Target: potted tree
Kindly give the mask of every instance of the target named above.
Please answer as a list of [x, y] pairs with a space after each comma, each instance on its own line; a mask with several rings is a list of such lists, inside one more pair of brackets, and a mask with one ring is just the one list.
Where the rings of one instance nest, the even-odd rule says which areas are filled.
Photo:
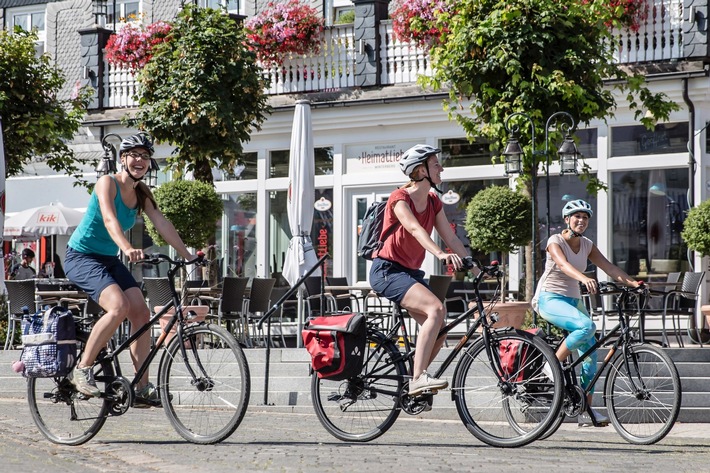
[[501, 300], [494, 308], [499, 314], [498, 326], [512, 326], [518, 328], [522, 326], [526, 314], [529, 309], [529, 302], [506, 302], [507, 296], [507, 290], [505, 257], [509, 253], [517, 251], [520, 246], [528, 245], [532, 238], [531, 232], [532, 206], [530, 199], [522, 194], [504, 186], [492, 186], [477, 193], [468, 204], [465, 226], [472, 246], [484, 252], [500, 252], [502, 257], [502, 268], [504, 275], [501, 291]]
[[[222, 201], [212, 185], [201, 181], [176, 180], [165, 183], [155, 190], [154, 196], [160, 209], [167, 219], [172, 223], [186, 245], [195, 248], [203, 248], [214, 234], [215, 230], [215, 225], [222, 215]], [[167, 245], [150, 221], [146, 220], [146, 228], [150, 236], [157, 245]], [[198, 316], [197, 320], [203, 319], [207, 314], [209, 306], [187, 306], [186, 309], [194, 311]], [[216, 274], [210, 276], [210, 286], [216, 285]]]
[[[684, 222], [684, 227], [681, 233], [681, 237], [686, 243], [688, 248], [699, 253], [703, 256], [710, 256], [710, 200], [706, 200], [699, 205], [689, 210], [686, 218]], [[705, 324], [700, 333], [703, 344], [710, 341], [710, 332], [707, 327], [710, 326], [710, 305], [701, 305], [701, 311], [705, 317]], [[694, 327], [690, 327], [689, 332], [691, 339], [695, 332]], [[692, 325], [696, 321], [690, 320]]]

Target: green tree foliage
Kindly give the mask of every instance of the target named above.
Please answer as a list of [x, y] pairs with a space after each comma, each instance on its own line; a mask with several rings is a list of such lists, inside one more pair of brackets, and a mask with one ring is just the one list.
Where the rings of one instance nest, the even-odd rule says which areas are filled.
[[689, 249], [696, 251], [704, 256], [710, 256], [710, 200], [705, 200], [699, 205], [689, 210], [688, 214], [684, 222], [684, 227], [682, 231], [681, 236], [686, 243]]
[[517, 251], [518, 247], [526, 245], [530, 242], [532, 234], [531, 227], [532, 208], [530, 199], [522, 194], [504, 186], [492, 186], [477, 193], [470, 201], [467, 208], [465, 227], [470, 240], [471, 246], [485, 252], [497, 252], [508, 253]]
[[58, 97], [66, 81], [62, 71], [52, 64], [48, 54], [37, 57], [35, 47], [37, 36], [35, 32], [27, 32], [17, 27], [14, 32], [4, 30], [0, 31], [0, 114], [2, 120], [7, 177], [19, 174], [26, 164], [36, 159], [42, 160], [52, 169], [63, 174], [69, 174], [76, 178], [78, 183], [86, 183], [81, 177], [80, 164], [87, 164], [86, 160], [78, 160], [71, 149], [66, 145], [66, 140], [71, 140], [79, 128], [89, 101], [91, 90], [77, 90], [72, 98], [64, 101]]
[[[526, 245], [531, 241], [532, 201], [526, 196], [505, 186], [492, 186], [477, 193], [470, 201], [467, 208], [465, 227], [470, 240], [471, 246], [485, 252], [502, 252], [503, 267], [505, 275], [505, 254], [517, 251], [520, 246]], [[502, 283], [501, 294], [502, 300], [507, 300], [507, 285], [504, 278]]]
[[[189, 180], [173, 180], [165, 183], [155, 190], [154, 196], [161, 211], [174, 226], [184, 242], [188, 247], [201, 248], [214, 236], [216, 223], [222, 214], [222, 202], [211, 183]], [[150, 221], [146, 219], [146, 227], [151, 238], [159, 245], [167, 245]]]
[[140, 108], [136, 116], [137, 126], [149, 132], [156, 140], [176, 146], [175, 154], [168, 159], [169, 166], [178, 171], [192, 171], [196, 179], [212, 183], [212, 167], [230, 171], [239, 163], [243, 152], [242, 143], [249, 141], [252, 128], [258, 130], [270, 111], [259, 68], [255, 61], [255, 54], [247, 49], [243, 31], [240, 25], [219, 10], [195, 7], [187, 3], [179, 14], [166, 41], [153, 49], [153, 57], [139, 75], [142, 86], [139, 92]]
[[[449, 115], [462, 125], [469, 139], [485, 136], [500, 150], [508, 137], [504, 125], [506, 117], [515, 112], [523, 112], [530, 116], [541, 137], [547, 117], [558, 111], [568, 111], [580, 124], [612, 116], [617, 105], [613, 92], [614, 87], [625, 94], [638, 120], [650, 127], [655, 119], [645, 114], [648, 109], [657, 120], [664, 120], [678, 107], [663, 94], [653, 94], [645, 87], [643, 76], [630, 74], [614, 61], [610, 27], [612, 11], [607, 0], [484, 0], [451, 0], [455, 14], [439, 15], [438, 22], [444, 32], [441, 42], [430, 49], [434, 77], [421, 79], [425, 84], [437, 88], [449, 87], [449, 99], [444, 103]], [[524, 168], [529, 176], [534, 159], [545, 161], [546, 157], [533, 154], [527, 145]], [[530, 132], [528, 123], [520, 123], [520, 144], [530, 145]], [[592, 192], [604, 184], [593, 181]], [[470, 100], [469, 110], [465, 111], [464, 100]]]

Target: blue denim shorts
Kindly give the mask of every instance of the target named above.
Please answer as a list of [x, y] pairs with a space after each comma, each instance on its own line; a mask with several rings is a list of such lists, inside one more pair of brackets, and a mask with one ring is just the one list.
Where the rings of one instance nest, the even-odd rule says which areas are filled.
[[133, 287], [140, 287], [128, 269], [117, 256], [109, 256], [81, 253], [68, 246], [64, 265], [66, 276], [83, 291], [87, 293], [98, 304], [101, 292], [110, 285], [117, 284], [124, 291]]
[[395, 303], [400, 303], [407, 292], [413, 285], [420, 283], [429, 288], [424, 279], [425, 271], [417, 270], [412, 270], [391, 261], [379, 258], [374, 258], [370, 272], [370, 283], [373, 290], [380, 295]]

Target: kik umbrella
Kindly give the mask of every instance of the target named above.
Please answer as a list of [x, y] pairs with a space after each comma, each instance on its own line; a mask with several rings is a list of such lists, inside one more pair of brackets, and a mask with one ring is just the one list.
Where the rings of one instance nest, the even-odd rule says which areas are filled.
[[38, 238], [43, 236], [58, 235], [67, 235], [72, 233], [78, 226], [84, 214], [80, 211], [71, 208], [65, 207], [59, 203], [27, 209], [20, 212], [6, 219], [3, 235], [5, 237], [20, 237], [24, 238], [33, 237]]
[[[313, 218], [315, 197], [314, 184], [315, 164], [310, 105], [309, 100], [300, 100], [296, 102], [290, 147], [289, 180], [287, 203], [287, 210], [290, 228], [292, 236], [286, 256], [283, 269], [283, 277], [293, 286], [304, 273], [315, 265], [318, 261], [310, 236]], [[303, 288], [298, 288], [298, 328], [297, 335], [301, 333], [303, 322]], [[301, 346], [301, 339], [297, 337], [298, 346]], [[318, 271], [313, 275], [319, 275]]]

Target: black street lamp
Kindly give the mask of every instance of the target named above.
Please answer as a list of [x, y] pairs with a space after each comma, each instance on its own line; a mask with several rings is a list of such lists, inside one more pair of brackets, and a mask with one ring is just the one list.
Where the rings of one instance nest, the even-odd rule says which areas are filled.
[[510, 120], [516, 117], [522, 117], [529, 123], [531, 134], [531, 145], [533, 157], [533, 164], [531, 173], [532, 215], [532, 249], [531, 262], [533, 278], [533, 290], [536, 289], [537, 279], [536, 275], [538, 235], [536, 207], [537, 183], [537, 156], [546, 155], [546, 217], [547, 235], [550, 236], [550, 179], [549, 172], [550, 164], [549, 141], [549, 130], [553, 125], [555, 129], [565, 133], [565, 138], [558, 151], [561, 167], [560, 174], [577, 173], [577, 162], [579, 153], [570, 133], [575, 129], [575, 122], [572, 116], [566, 112], [556, 112], [547, 119], [545, 129], [545, 149], [540, 151], [536, 150], [535, 135], [535, 125], [530, 116], [522, 112], [516, 112], [505, 118], [504, 127], [510, 136], [503, 154], [506, 174], [520, 174], [522, 170], [522, 159], [523, 151], [517, 139], [520, 133], [520, 126], [516, 123], [511, 124]]
[[102, 138], [101, 143], [104, 152], [104, 156], [95, 169], [97, 175], [97, 179], [105, 175], [114, 174], [117, 172], [117, 167], [116, 160], [118, 152], [117, 147], [109, 141], [109, 138], [115, 138], [119, 143], [123, 140], [120, 136], [114, 133], [109, 133]]
[[[123, 138], [119, 135], [114, 133], [109, 133], [102, 138], [101, 143], [104, 152], [104, 156], [95, 169], [97, 175], [97, 179], [105, 175], [117, 173], [117, 167], [118, 147], [109, 141], [110, 137], [114, 139], [120, 144]], [[158, 174], [160, 167], [155, 159], [151, 156], [149, 170], [145, 176], [145, 183], [151, 188], [155, 188], [157, 185]]]
[[[550, 165], [549, 140], [549, 131], [552, 124], [556, 129], [565, 133], [565, 138], [558, 150], [558, 154], [561, 168], [560, 174], [572, 173], [577, 174], [577, 162], [579, 154], [576, 145], [571, 136], [571, 132], [575, 126], [575, 121], [571, 114], [561, 111], [553, 114], [547, 119], [545, 130], [545, 148], [544, 153], [546, 157], [546, 217], [547, 237], [549, 238], [551, 230], [550, 219], [550, 184], [549, 169]], [[565, 121], [560, 121], [563, 117]]]

